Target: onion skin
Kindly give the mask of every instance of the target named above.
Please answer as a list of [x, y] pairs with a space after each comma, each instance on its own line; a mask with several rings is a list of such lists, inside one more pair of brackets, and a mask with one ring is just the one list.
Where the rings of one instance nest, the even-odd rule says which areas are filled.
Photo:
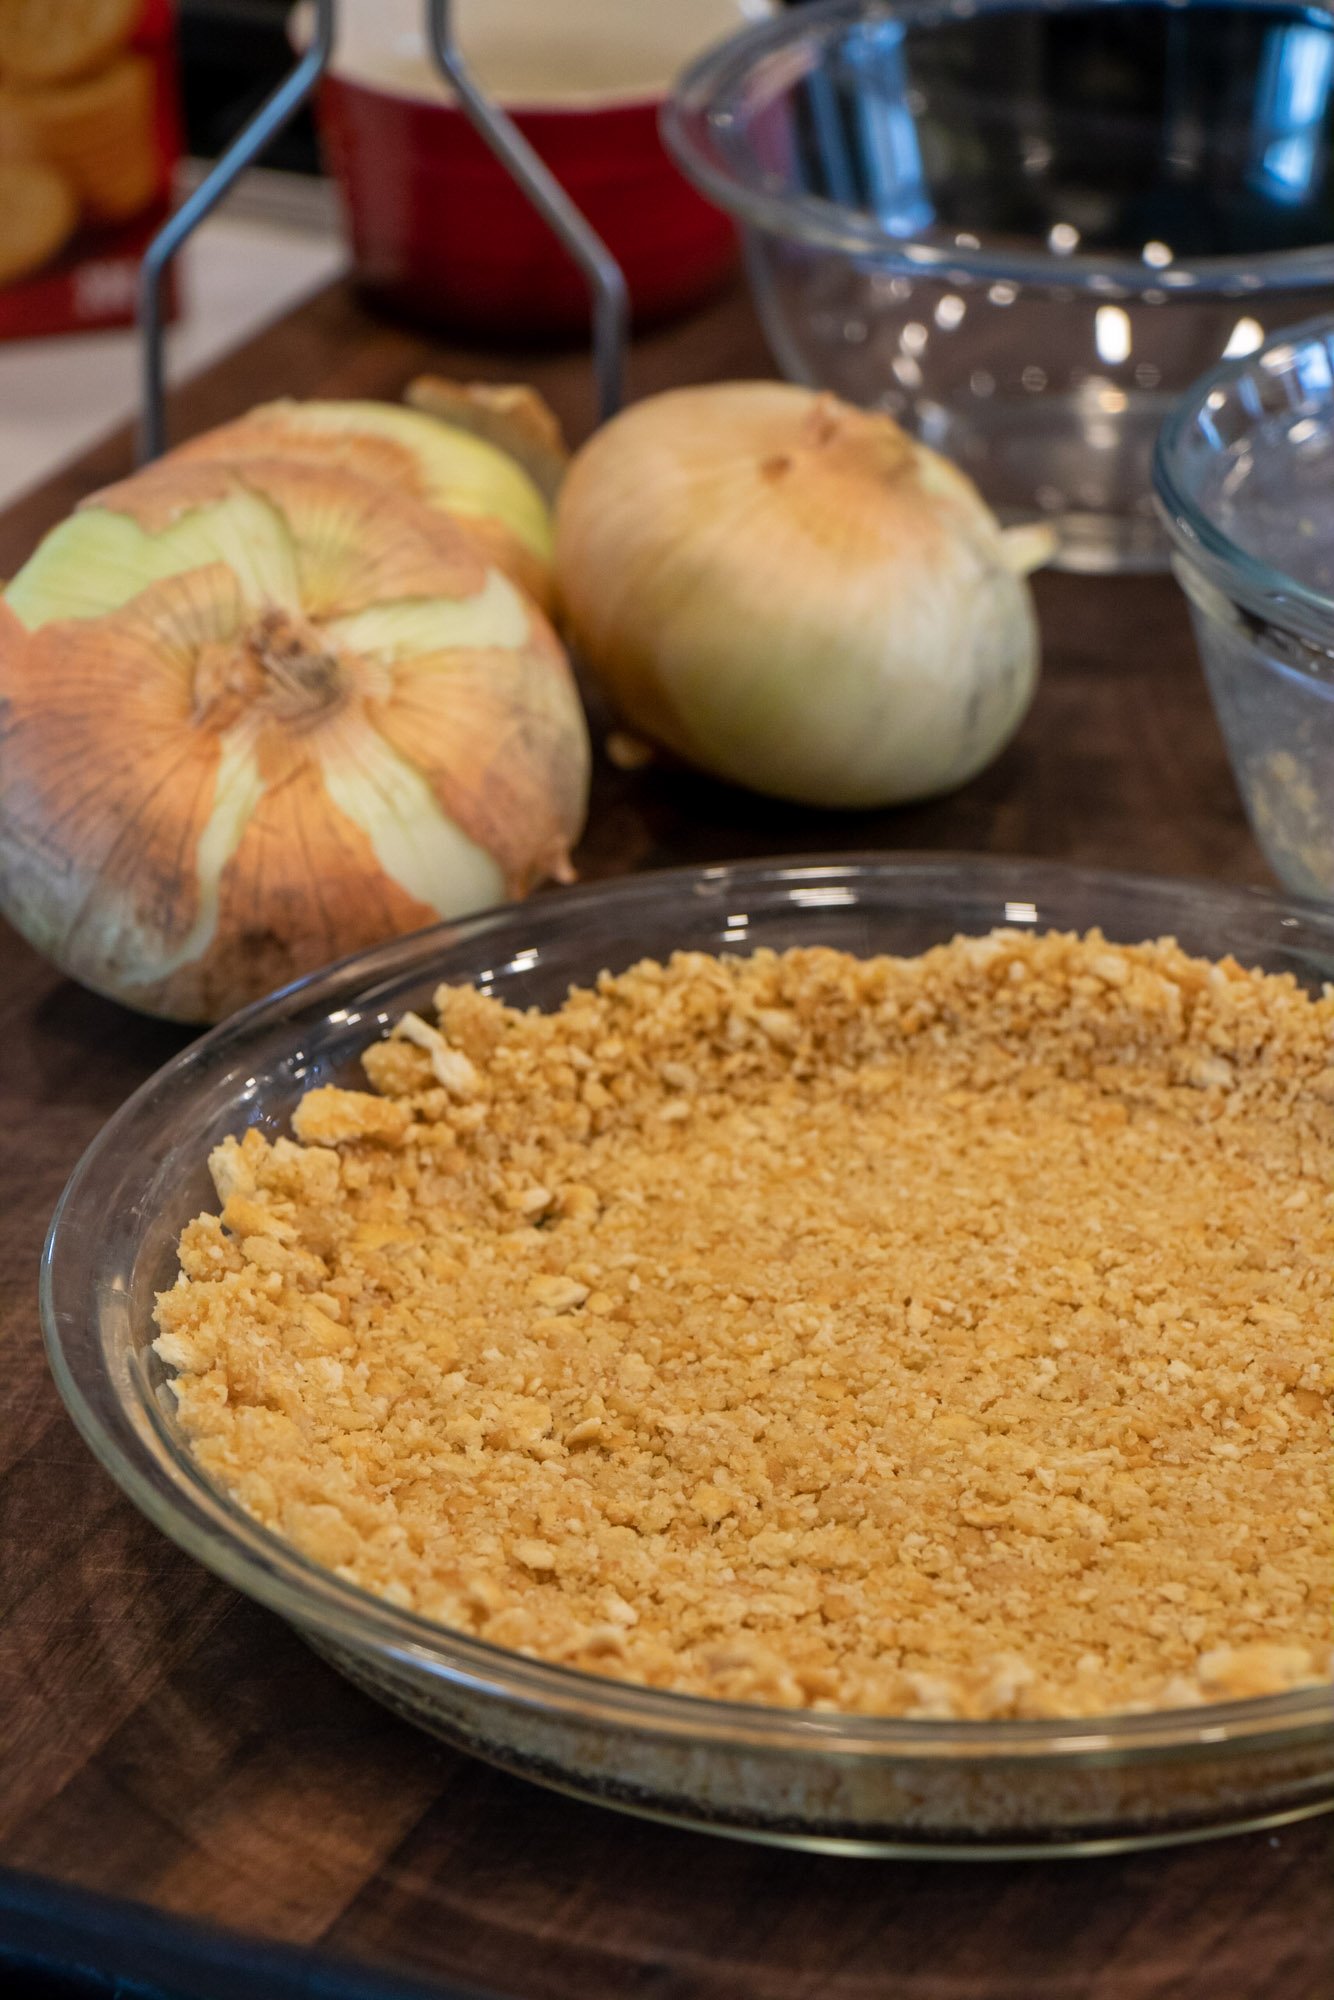
[[1038, 643], [1030, 593], [1020, 573], [1042, 554], [1032, 535], [1006, 537], [967, 479], [884, 417], [783, 383], [734, 383], [668, 392], [627, 409], [576, 454], [558, 498], [556, 525], [556, 583], [567, 634], [630, 726], [704, 771], [779, 797], [826, 807], [875, 807], [929, 796], [961, 785], [993, 759], [1023, 719], [1037, 681]]
[[0, 602], [0, 909], [33, 944], [79, 981], [141, 1010], [188, 1021], [209, 1021], [332, 959], [570, 874], [569, 851], [583, 824], [589, 761], [586, 725], [563, 650], [540, 611], [439, 512], [344, 470], [295, 461], [166, 462], [94, 498], [45, 542]]
[[405, 403], [453, 429], [461, 429], [492, 444], [519, 464], [548, 503], [554, 500], [571, 458], [558, 417], [539, 394], [528, 384], [465, 383], [426, 374], [411, 381], [404, 390]]
[[[298, 458], [342, 468], [384, 483], [444, 512], [476, 542], [488, 560], [519, 584], [548, 614], [552, 610], [551, 527], [545, 495], [515, 455], [464, 427], [411, 408], [365, 400], [337, 401], [287, 399], [260, 406], [240, 418], [184, 441], [170, 456], [175, 460], [217, 460], [235, 462], [248, 458]], [[480, 393], [458, 388], [452, 408], [461, 419]]]

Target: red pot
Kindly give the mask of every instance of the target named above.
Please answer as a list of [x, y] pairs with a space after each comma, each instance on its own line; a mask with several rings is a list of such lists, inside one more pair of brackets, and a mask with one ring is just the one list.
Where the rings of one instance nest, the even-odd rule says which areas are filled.
[[[401, 93], [334, 70], [324, 83], [319, 112], [328, 163], [342, 194], [357, 275], [369, 289], [402, 309], [458, 328], [512, 336], [568, 334], [588, 326], [588, 293], [582, 274], [455, 105]], [[683, 180], [657, 135], [657, 95], [618, 102], [601, 99], [517, 108], [510, 114], [617, 258], [626, 277], [634, 315], [640, 323], [682, 310], [714, 291], [735, 262], [736, 241], [731, 222]]]

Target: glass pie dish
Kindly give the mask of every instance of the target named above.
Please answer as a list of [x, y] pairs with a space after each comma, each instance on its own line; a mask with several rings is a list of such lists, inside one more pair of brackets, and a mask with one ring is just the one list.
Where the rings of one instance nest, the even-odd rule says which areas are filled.
[[968, 1722], [869, 1717], [730, 1703], [607, 1680], [466, 1637], [361, 1591], [267, 1532], [206, 1479], [177, 1427], [167, 1372], [151, 1351], [153, 1294], [172, 1282], [180, 1227], [213, 1201], [205, 1160], [214, 1142], [252, 1125], [276, 1136], [306, 1089], [352, 1076], [359, 1052], [443, 980], [472, 983], [514, 1005], [551, 1006], [574, 984], [680, 948], [720, 952], [799, 944], [909, 954], [954, 936], [1010, 927], [1102, 930], [1120, 943], [1173, 934], [1187, 950], [1290, 973], [1313, 991], [1334, 977], [1334, 911], [1262, 893], [1009, 860], [859, 858], [784, 861], [666, 873], [578, 889], [394, 941], [284, 990], [202, 1038], [151, 1078], [107, 1125], [77, 1167], [54, 1216], [42, 1264], [42, 1314], [52, 1369], [76, 1424], [105, 1467], [153, 1523], [222, 1578], [289, 1621], [319, 1653], [375, 1697], [427, 1730], [518, 1774], [600, 1803], [715, 1832], [832, 1851], [986, 1856], [1103, 1851], [1282, 1823], [1334, 1807], [1334, 1683], [1226, 1704], [1075, 1720]]

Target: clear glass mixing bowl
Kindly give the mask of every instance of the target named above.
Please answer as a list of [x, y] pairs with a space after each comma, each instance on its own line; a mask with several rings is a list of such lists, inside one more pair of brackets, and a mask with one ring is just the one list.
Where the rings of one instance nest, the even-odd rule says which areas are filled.
[[967, 470], [1005, 520], [1051, 519], [1063, 566], [1092, 571], [1163, 567], [1167, 552], [1154, 518], [1149, 470], [1155, 434], [1176, 399], [1203, 370], [1334, 298], [1334, 12], [1295, 0], [1012, 0], [835, 0], [786, 13], [719, 46], [686, 71], [664, 116], [664, 137], [687, 173], [741, 223], [756, 304], [778, 363], [791, 377], [889, 411]]
[[572, 983], [678, 948], [720, 951], [799, 944], [902, 954], [1001, 924], [1078, 930], [1097, 923], [1117, 941], [1175, 934], [1188, 949], [1291, 972], [1312, 989], [1334, 976], [1334, 913], [1250, 891], [1086, 871], [1022, 861], [853, 857], [680, 871], [569, 891], [392, 942], [274, 995], [198, 1041], [146, 1083], [108, 1124], [78, 1166], [54, 1216], [42, 1264], [42, 1312], [51, 1365], [74, 1420], [105, 1467], [152, 1522], [228, 1582], [280, 1614], [351, 1679], [418, 1724], [517, 1773], [603, 1803], [708, 1830], [835, 1851], [967, 1855], [1100, 1851], [1293, 1820], [1334, 1806], [1334, 1685], [1206, 1708], [1076, 1721], [934, 1722], [792, 1711], [715, 1701], [608, 1681], [469, 1639], [358, 1590], [261, 1528], [200, 1474], [177, 1427], [163, 1369], [151, 1351], [153, 1294], [173, 1281], [179, 1229], [214, 1200], [204, 1161], [213, 1143], [252, 1124], [277, 1135], [305, 1089], [357, 1072], [356, 1056], [407, 1008], [425, 1007], [439, 980], [471, 981], [513, 1004], [552, 1006]]
[[1276, 874], [1297, 893], [1334, 898], [1334, 318], [1323, 318], [1279, 334], [1247, 360], [1225, 363], [1196, 385], [1162, 433], [1154, 471], [1161, 512], [1174, 544], [1174, 568], [1185, 590], [1211, 694], [1253, 829]]

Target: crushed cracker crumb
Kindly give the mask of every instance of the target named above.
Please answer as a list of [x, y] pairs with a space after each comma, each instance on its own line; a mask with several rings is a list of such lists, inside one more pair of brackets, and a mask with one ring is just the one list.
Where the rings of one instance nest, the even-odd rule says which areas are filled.
[[688, 952], [573, 992], [556, 1013], [517, 1013], [464, 987], [437, 991], [438, 1025], [412, 1015], [363, 1059], [371, 1090], [313, 1089], [295, 1112], [296, 1143], [251, 1130], [212, 1157], [221, 1211], [182, 1233], [178, 1283], [158, 1299], [158, 1352], [173, 1371], [180, 1420], [203, 1467], [263, 1523], [373, 1593], [493, 1643], [631, 1681], [733, 1699], [918, 1717], [1087, 1716], [1275, 1693], [1331, 1673], [1334, 994], [1155, 945], [1000, 931], [901, 960], [806, 949], [728, 961]]

